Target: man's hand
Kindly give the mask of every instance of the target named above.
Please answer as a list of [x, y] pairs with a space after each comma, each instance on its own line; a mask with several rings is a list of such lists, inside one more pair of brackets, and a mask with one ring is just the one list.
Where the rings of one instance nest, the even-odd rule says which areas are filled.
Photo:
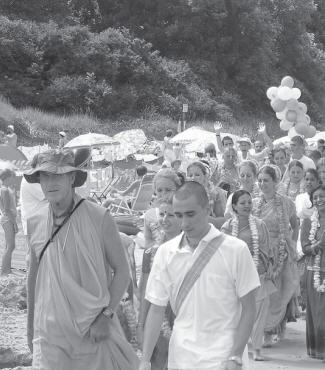
[[27, 343], [31, 353], [33, 353], [33, 336], [32, 332], [29, 332], [28, 330], [27, 337]]
[[150, 362], [146, 361], [141, 361], [139, 366], [138, 370], [151, 370], [151, 366]]
[[18, 226], [16, 222], [14, 222], [14, 233], [17, 234], [18, 232]]
[[222, 129], [222, 123], [220, 121], [216, 121], [214, 124], [214, 129], [216, 134], [220, 134]]
[[99, 314], [95, 320], [91, 325], [89, 331], [89, 335], [90, 339], [94, 342], [98, 342], [106, 340], [109, 338], [109, 324], [110, 319], [105, 316], [101, 313], [102, 314]]
[[265, 123], [261, 122], [258, 124], [258, 132], [259, 132], [263, 134], [266, 132], [266, 128]]

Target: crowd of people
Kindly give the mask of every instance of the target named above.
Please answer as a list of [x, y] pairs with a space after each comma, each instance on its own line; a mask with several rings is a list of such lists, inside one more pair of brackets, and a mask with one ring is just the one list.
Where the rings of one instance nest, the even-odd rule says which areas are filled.
[[[153, 196], [148, 209], [143, 216], [144, 249], [139, 281], [136, 277], [136, 265], [130, 253], [128, 237], [118, 232], [119, 223], [109, 212], [114, 199], [114, 190], [104, 206], [78, 196], [78, 188], [86, 182], [87, 172], [77, 167], [73, 152], [62, 148], [35, 155], [30, 171], [25, 171], [22, 189], [34, 186], [42, 190], [37, 206], [23, 214], [28, 248], [28, 342], [33, 355], [33, 368], [51, 369], [184, 370], [231, 370], [248, 369], [248, 343], [255, 361], [264, 361], [263, 347], [269, 347], [285, 338], [287, 322], [296, 320], [305, 310], [307, 354], [312, 358], [325, 361], [325, 141], [318, 140], [317, 150], [309, 151], [303, 138], [299, 136], [291, 137], [290, 147], [273, 145], [264, 125], [260, 125], [258, 138], [253, 144], [247, 136], [235, 142], [229, 135], [222, 135], [221, 126], [216, 125], [216, 146], [208, 143], [204, 153], [191, 161], [184, 157], [180, 145], [172, 145], [170, 131], [166, 136], [163, 149], [167, 158], [153, 179]], [[5, 170], [0, 173], [1, 184], [0, 207], [2, 215], [1, 222], [6, 238], [6, 249], [2, 262], [2, 274], [10, 273], [12, 251], [17, 230], [15, 198], [10, 188], [14, 173]], [[137, 168], [138, 179], [125, 191], [118, 191], [119, 198], [138, 191], [147, 172], [146, 166]], [[125, 336], [123, 319], [128, 322], [136, 343]], [[120, 307], [127, 297], [131, 307], [121, 316]]]

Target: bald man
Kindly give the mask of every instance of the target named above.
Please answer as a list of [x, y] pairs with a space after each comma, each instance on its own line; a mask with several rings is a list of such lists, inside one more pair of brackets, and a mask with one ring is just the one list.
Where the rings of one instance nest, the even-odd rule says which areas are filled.
[[[239, 239], [223, 234], [209, 223], [209, 201], [203, 185], [193, 182], [187, 182], [174, 194], [173, 207], [175, 215], [181, 222], [183, 233], [161, 246], [157, 251], [149, 277], [145, 297], [151, 304], [145, 327], [143, 355], [139, 370], [150, 370], [150, 359], [159, 334], [167, 303], [170, 302], [176, 317], [169, 346], [168, 369], [173, 370], [187, 369], [196, 370], [208, 369], [213, 370], [234, 370], [247, 369], [247, 361], [242, 360], [244, 351], [252, 329], [255, 317], [255, 290], [260, 284], [257, 271], [247, 245]], [[196, 280], [191, 280], [194, 276], [198, 276]]]

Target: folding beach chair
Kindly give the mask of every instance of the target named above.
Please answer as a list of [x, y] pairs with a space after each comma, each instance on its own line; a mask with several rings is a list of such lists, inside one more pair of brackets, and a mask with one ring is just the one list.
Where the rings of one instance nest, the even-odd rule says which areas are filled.
[[114, 187], [116, 186], [120, 179], [119, 177], [114, 177], [116, 178], [112, 178], [110, 182], [101, 190], [95, 190], [91, 192], [91, 197], [101, 204], [106, 198], [107, 196]]
[[126, 197], [121, 197], [113, 202], [110, 206], [110, 210], [113, 215], [125, 214], [134, 215], [141, 215], [149, 208], [153, 193], [153, 187], [152, 176], [144, 176], [140, 184], [139, 188], [135, 197], [134, 198]]

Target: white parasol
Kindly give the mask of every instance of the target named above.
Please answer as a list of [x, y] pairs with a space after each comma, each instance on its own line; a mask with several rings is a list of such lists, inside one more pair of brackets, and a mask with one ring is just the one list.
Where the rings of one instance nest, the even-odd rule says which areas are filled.
[[80, 135], [74, 138], [68, 142], [65, 146], [65, 148], [70, 148], [90, 146], [94, 146], [99, 145], [97, 146], [106, 145], [118, 145], [119, 143], [117, 140], [107, 135], [96, 133], [88, 133], [86, 134]]
[[[218, 152], [218, 148], [216, 139], [216, 135], [214, 132], [208, 131], [196, 126], [194, 126], [174, 136], [170, 141], [172, 143], [180, 143], [184, 145], [184, 150], [187, 152], [203, 152], [206, 145], [210, 143], [214, 144], [217, 152]], [[235, 135], [227, 133], [221, 133], [221, 139], [225, 136], [230, 136], [233, 140], [235, 142], [240, 138]]]

